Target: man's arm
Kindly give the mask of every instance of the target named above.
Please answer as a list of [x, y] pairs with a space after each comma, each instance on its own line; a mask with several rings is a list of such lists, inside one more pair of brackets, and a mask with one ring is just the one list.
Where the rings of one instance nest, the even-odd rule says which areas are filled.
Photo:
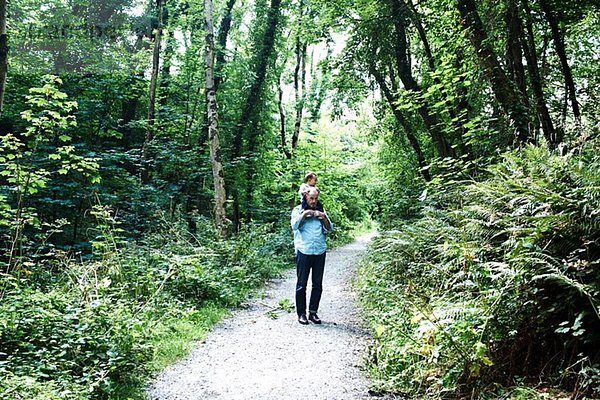
[[314, 211], [314, 215], [321, 220], [323, 228], [324, 229], [326, 233], [331, 233], [333, 230], [333, 225], [327, 214], [324, 212]]
[[292, 211], [291, 220], [291, 225], [293, 230], [297, 230], [301, 226], [305, 219], [305, 218], [314, 216], [315, 211], [311, 210], [304, 210], [296, 208], [295, 207]]

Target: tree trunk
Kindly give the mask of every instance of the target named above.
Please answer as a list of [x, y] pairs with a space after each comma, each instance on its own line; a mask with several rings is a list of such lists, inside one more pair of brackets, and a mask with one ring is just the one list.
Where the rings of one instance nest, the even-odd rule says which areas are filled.
[[218, 88], [223, 79], [222, 74], [222, 69], [225, 63], [225, 52], [228, 35], [231, 27], [232, 15], [232, 10], [236, 0], [228, 0], [225, 8], [224, 15], [221, 21], [218, 32], [218, 46], [216, 50], [215, 81], [215, 92]]
[[524, 55], [527, 61], [527, 67], [530, 78], [531, 84], [535, 99], [537, 115], [541, 125], [544, 136], [550, 147], [553, 148], [563, 140], [562, 133], [555, 130], [544, 96], [541, 77], [538, 66], [538, 60], [536, 50], [531, 13], [528, 2], [528, 0], [521, 1], [526, 14], [526, 40], [523, 44]]
[[[279, 22], [281, 0], [271, 0], [271, 5], [267, 17], [267, 25], [263, 35], [260, 41], [259, 52], [255, 58], [255, 65], [254, 78], [248, 92], [248, 96], [243, 104], [241, 115], [236, 127], [236, 133], [234, 137], [233, 149], [232, 153], [234, 161], [237, 161], [241, 155], [243, 140], [246, 132], [248, 132], [248, 148], [246, 162], [246, 185], [248, 185], [246, 192], [246, 217], [248, 221], [251, 219], [251, 213], [250, 206], [252, 202], [253, 195], [251, 182], [253, 177], [253, 163], [252, 154], [255, 148], [257, 137], [257, 133], [254, 128], [257, 122], [252, 120], [256, 108], [259, 102], [265, 80], [268, 66], [274, 46], [276, 30]], [[234, 210], [240, 210], [239, 205], [239, 193], [238, 188], [233, 188], [234, 204]], [[234, 215], [236, 226], [240, 227], [240, 215]]]
[[522, 95], [525, 104], [528, 108], [527, 99], [527, 91], [525, 75], [525, 71], [522, 60], [523, 59], [521, 38], [522, 26], [517, 7], [516, 0], [508, 0], [507, 5], [506, 14], [505, 14], [507, 29], [507, 63], [510, 75], [515, 82]]
[[[409, 6], [411, 13], [412, 20], [417, 29], [424, 51], [430, 71], [435, 73], [436, 69], [436, 63], [432, 53], [425, 29], [418, 12], [411, 0], [406, 1]], [[456, 105], [446, 101], [446, 108], [448, 113], [456, 135], [456, 140], [459, 141], [459, 147], [464, 154], [468, 152], [467, 148], [464, 143], [463, 139], [468, 132], [464, 125], [462, 120], [457, 116], [460, 112], [460, 108], [456, 109]], [[442, 82], [436, 74], [434, 74], [433, 79], [436, 84], [443, 86]], [[444, 97], [447, 93], [443, 93]]]
[[139, 98], [136, 96], [129, 98], [123, 99], [121, 106], [121, 117], [119, 123], [118, 129], [122, 136], [121, 140], [121, 144], [125, 149], [129, 149], [131, 145], [132, 139], [132, 130], [128, 123], [132, 122], [135, 119], [139, 102]]
[[278, 85], [278, 107], [280, 119], [280, 130], [281, 144], [282, 150], [287, 159], [292, 159], [292, 153], [288, 150], [287, 146], [286, 129], [286, 118], [285, 111], [283, 105], [283, 91], [281, 87], [281, 76], [279, 76]]
[[6, 14], [7, 0], [0, 0], [0, 112], [2, 112], [3, 108], [4, 97], [7, 73], [8, 65], [8, 40], [6, 30]]
[[223, 169], [220, 156], [220, 145], [218, 133], [218, 115], [217, 102], [214, 77], [214, 65], [215, 55], [213, 27], [213, 7], [212, 0], [205, 0], [204, 5], [206, 42], [205, 57], [205, 64], [206, 72], [205, 76], [206, 104], [208, 119], [207, 121], [210, 145], [210, 153], [213, 176], [214, 192], [214, 215], [215, 225], [221, 237], [226, 237], [227, 221], [225, 210], [226, 196]]
[[417, 138], [413, 133], [413, 129], [402, 113], [397, 107], [397, 99], [387, 86], [383, 77], [374, 67], [370, 67], [370, 72], [374, 77], [377, 82], [390, 106], [397, 121], [403, 129], [415, 153], [420, 169], [419, 169], [423, 177], [427, 182], [431, 181], [431, 177], [429, 171], [429, 167]]
[[[324, 67], [321, 71], [321, 76], [319, 80], [316, 79], [316, 74], [312, 73], [311, 86], [315, 89], [310, 91], [313, 95], [309, 96], [310, 118], [311, 122], [317, 122], [320, 117], [320, 110], [324, 100], [327, 85], [330, 75], [329, 67], [326, 62]], [[330, 59], [333, 52], [333, 47], [332, 42], [329, 38], [326, 42], [326, 60]], [[315, 67], [313, 71], [318, 70]], [[310, 60], [314, 60], [313, 56]]]
[[559, 58], [568, 94], [571, 104], [574, 118], [577, 124], [581, 124], [581, 117], [578, 103], [576, 97], [576, 89], [571, 69], [568, 63], [562, 32], [561, 32], [556, 19], [547, 0], [540, 0], [540, 5], [545, 16], [550, 26], [554, 43], [555, 49]]
[[516, 134], [516, 138], [519, 144], [531, 143], [533, 140], [528, 130], [528, 122], [526, 110], [522, 100], [519, 95], [514, 89], [511, 82], [500, 64], [496, 55], [489, 44], [489, 39], [480, 18], [474, 0], [458, 0], [458, 7], [461, 17], [461, 22], [473, 46], [480, 65], [490, 81], [491, 87], [498, 102], [511, 121], [511, 125], [515, 126]]
[[[406, 26], [404, 5], [398, 0], [390, 0], [391, 12], [395, 30], [395, 35], [393, 41], [398, 74], [406, 90], [417, 92], [422, 92], [421, 88], [412, 75], [411, 67], [408, 55], [408, 42], [406, 34]], [[419, 104], [418, 110], [432, 139], [432, 141], [440, 157], [454, 157], [455, 153], [440, 129], [440, 125], [437, 117], [431, 112], [427, 103], [424, 101]]]
[[[233, 153], [235, 158], [239, 157], [241, 153], [244, 132], [246, 127], [251, 124], [250, 119], [258, 103], [266, 75], [269, 60], [274, 46], [275, 38], [275, 32], [279, 19], [279, 11], [281, 0], [271, 0], [271, 5], [267, 19], [267, 27], [261, 41], [260, 49], [259, 53], [255, 56], [256, 64], [255, 77], [252, 81], [246, 100], [243, 105], [242, 112], [237, 127], [237, 134], [235, 135]], [[250, 136], [254, 136], [253, 132]]]
[[142, 169], [141, 180], [143, 184], [148, 183], [150, 176], [149, 166], [150, 152], [150, 144], [154, 137], [155, 110], [156, 100], [156, 92], [159, 69], [160, 57], [160, 51], [162, 35], [163, 21], [163, 12], [166, 0], [157, 0], [158, 16], [158, 24], [154, 33], [154, 42], [152, 62], [152, 68], [149, 92], [149, 96], [147, 120], [148, 125], [145, 139], [142, 150]]
[[169, 97], [168, 91], [171, 80], [171, 74], [172, 58], [174, 54], [175, 48], [177, 44], [174, 34], [173, 30], [168, 32], [166, 40], [166, 45], [164, 55], [164, 61], [161, 69], [160, 86], [159, 84], [161, 96], [159, 99], [159, 107], [164, 108], [167, 104]]
[[298, 36], [296, 44], [296, 59], [297, 63], [295, 69], [294, 77], [295, 99], [296, 116], [295, 120], [294, 129], [291, 142], [292, 148], [292, 152], [295, 152], [298, 143], [302, 120], [305, 98], [305, 88], [306, 66], [307, 43], [301, 41]]

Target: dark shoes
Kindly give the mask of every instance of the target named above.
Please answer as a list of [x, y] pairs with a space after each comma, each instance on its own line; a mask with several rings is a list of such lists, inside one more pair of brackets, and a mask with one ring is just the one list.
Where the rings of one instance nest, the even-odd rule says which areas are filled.
[[309, 313], [309, 315], [308, 320], [305, 314], [299, 315], [298, 318], [298, 322], [301, 324], [305, 325], [309, 323], [309, 320], [315, 324], [321, 324], [322, 322], [321, 320], [316, 313]]
[[322, 322], [316, 313], [309, 313], [309, 315], [308, 319], [315, 324], [321, 324]]

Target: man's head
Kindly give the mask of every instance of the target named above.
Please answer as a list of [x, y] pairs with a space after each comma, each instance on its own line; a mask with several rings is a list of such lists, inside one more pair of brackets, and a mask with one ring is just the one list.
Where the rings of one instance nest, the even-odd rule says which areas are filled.
[[309, 189], [309, 190], [306, 195], [306, 201], [309, 207], [309, 208], [313, 209], [316, 207], [318, 200], [319, 193], [318, 189], [314, 188]]

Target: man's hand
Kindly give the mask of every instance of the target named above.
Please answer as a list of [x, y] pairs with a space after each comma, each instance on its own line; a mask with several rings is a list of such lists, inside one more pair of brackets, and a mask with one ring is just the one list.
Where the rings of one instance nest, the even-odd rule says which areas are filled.
[[318, 212], [313, 210], [307, 209], [303, 211], [303, 216], [304, 218], [311, 217], [315, 216], [315, 212]]

